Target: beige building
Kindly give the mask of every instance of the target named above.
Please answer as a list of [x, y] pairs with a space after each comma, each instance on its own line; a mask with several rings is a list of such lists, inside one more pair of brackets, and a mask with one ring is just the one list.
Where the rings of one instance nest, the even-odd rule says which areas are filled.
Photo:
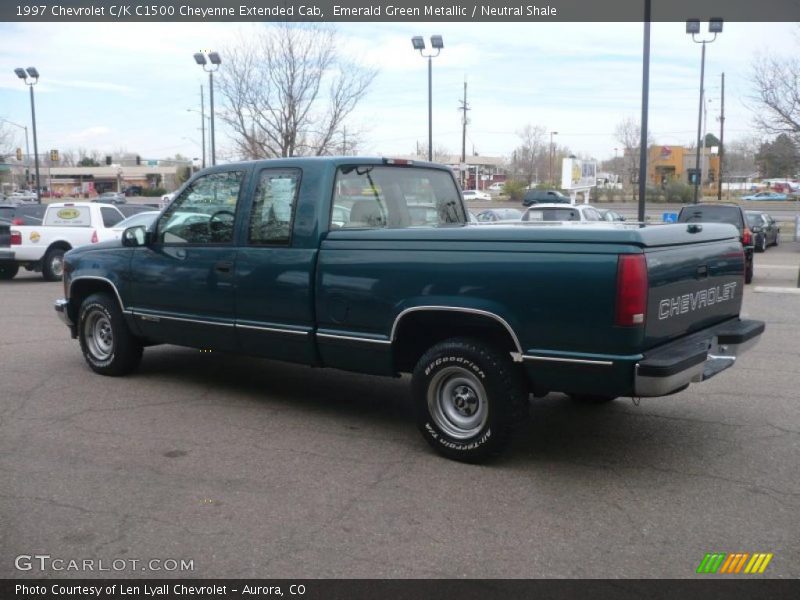
[[120, 165], [89, 167], [46, 167], [40, 171], [41, 180], [54, 194], [68, 196], [86, 195], [90, 196], [108, 191], [122, 191], [129, 186], [139, 186], [145, 189], [162, 188], [170, 192], [178, 187], [181, 175], [188, 165], [173, 165], [167, 166], [156, 166], [142, 165], [138, 166]]

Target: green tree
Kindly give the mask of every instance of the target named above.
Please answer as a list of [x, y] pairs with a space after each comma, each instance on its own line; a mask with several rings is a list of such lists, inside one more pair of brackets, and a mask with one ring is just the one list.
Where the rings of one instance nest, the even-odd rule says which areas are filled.
[[90, 157], [86, 156], [79, 160], [76, 166], [85, 167], [99, 167], [100, 165], [96, 160]]
[[787, 134], [781, 134], [772, 142], [762, 143], [756, 158], [756, 162], [759, 168], [760, 175], [765, 178], [786, 177], [794, 177], [798, 171], [798, 165], [800, 165], [800, 153], [797, 146]]

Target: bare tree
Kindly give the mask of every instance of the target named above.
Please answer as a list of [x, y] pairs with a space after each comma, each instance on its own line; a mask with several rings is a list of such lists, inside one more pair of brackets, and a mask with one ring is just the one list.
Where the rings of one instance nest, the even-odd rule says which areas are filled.
[[14, 145], [16, 138], [15, 132], [11, 131], [6, 124], [0, 122], [0, 160], [4, 161], [9, 156], [13, 155], [15, 151]]
[[528, 124], [516, 133], [522, 142], [512, 154], [512, 170], [516, 178], [523, 180], [529, 185], [538, 179], [540, 169], [544, 167], [543, 162], [549, 159], [546, 138], [546, 128], [542, 126], [534, 126]]
[[763, 56], [753, 61], [751, 78], [756, 93], [752, 107], [757, 125], [766, 133], [775, 134], [787, 134], [796, 140], [800, 140], [800, 59]]
[[336, 32], [328, 25], [283, 23], [268, 24], [255, 36], [226, 51], [226, 65], [219, 73], [219, 88], [224, 99], [224, 109], [220, 116], [231, 127], [237, 152], [244, 158], [261, 158], [332, 154], [342, 148], [345, 121], [366, 93], [377, 72], [347, 62], [338, 55]]
[[[622, 174], [623, 184], [631, 185], [637, 180], [639, 169], [639, 159], [641, 140], [641, 131], [639, 121], [632, 117], [628, 116], [621, 121], [615, 128], [615, 138], [621, 146], [623, 151], [622, 161], [624, 166]], [[648, 131], [647, 142], [648, 147], [652, 146], [654, 142], [652, 136]]]

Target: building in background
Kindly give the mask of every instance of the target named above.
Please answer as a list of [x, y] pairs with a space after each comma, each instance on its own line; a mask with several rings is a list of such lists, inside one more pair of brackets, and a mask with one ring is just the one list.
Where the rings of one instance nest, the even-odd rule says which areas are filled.
[[[695, 149], [669, 145], [652, 145], [649, 150], [648, 171], [648, 182], [656, 186], [665, 185], [673, 180], [689, 184], [689, 171], [695, 168], [697, 154]], [[701, 149], [700, 166], [702, 174], [702, 182], [704, 186], [715, 184], [719, 179], [719, 156], [717, 147], [705, 147]]]

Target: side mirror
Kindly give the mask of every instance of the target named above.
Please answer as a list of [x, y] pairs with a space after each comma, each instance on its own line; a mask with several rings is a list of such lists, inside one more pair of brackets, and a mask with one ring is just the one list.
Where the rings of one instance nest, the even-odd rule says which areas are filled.
[[121, 239], [122, 245], [126, 247], [137, 247], [146, 245], [148, 241], [149, 236], [145, 226], [141, 225], [130, 227], [124, 230]]

